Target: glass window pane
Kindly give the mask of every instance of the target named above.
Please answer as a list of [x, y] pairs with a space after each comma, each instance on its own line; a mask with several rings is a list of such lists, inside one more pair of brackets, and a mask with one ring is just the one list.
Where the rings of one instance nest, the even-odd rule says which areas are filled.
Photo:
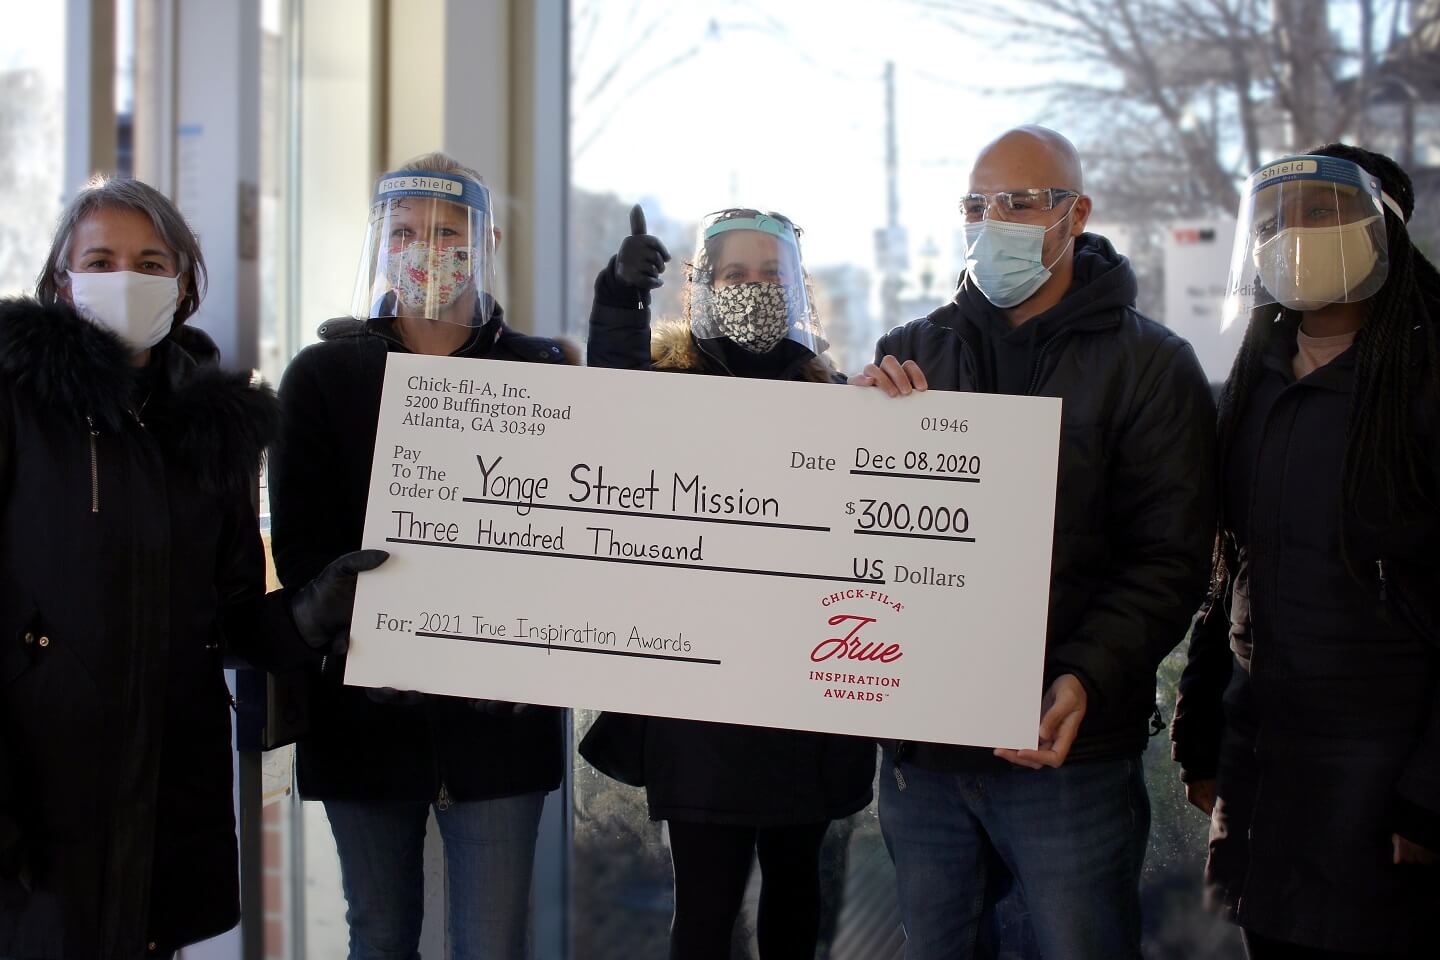
[[[818, 308], [840, 370], [852, 373], [868, 360], [882, 331], [926, 314], [949, 299], [966, 261], [959, 198], [970, 190], [970, 166], [983, 145], [1010, 126], [1037, 118], [1073, 139], [1085, 160], [1084, 187], [1095, 203], [1088, 230], [1107, 236], [1138, 274], [1140, 309], [1191, 339], [1212, 381], [1224, 380], [1242, 331], [1220, 336], [1220, 310], [1240, 181], [1260, 161], [1346, 138], [1394, 156], [1416, 178], [1418, 207], [1410, 229], [1421, 250], [1440, 250], [1440, 190], [1432, 173], [1439, 161], [1434, 84], [1428, 82], [1439, 37], [1436, 3], [1400, 1], [1260, 4], [1255, 22], [1230, 24], [1224, 40], [1248, 56], [1282, 42], [1296, 49], [1344, 49], [1343, 61], [1316, 56], [1307, 76], [1250, 78], [1240, 88], [1214, 51], [1215, 37], [1165, 3], [1141, 5], [1137, 30], [1097, 32], [1080, 18], [1091, 5], [1008, 0], [980, 19], [966, 0], [887, 5], [883, 16], [864, 0], [793, 0], [784, 4], [644, 8], [619, 0], [575, 0], [571, 5], [571, 218], [567, 331], [583, 339], [595, 280], [626, 235], [630, 205], [644, 204], [649, 228], [675, 255], [652, 302], [655, 319], [680, 317], [684, 272], [700, 216], [728, 204], [777, 209], [801, 225]], [[617, 785], [576, 760], [576, 957], [595, 958], [662, 952], [672, 897], [663, 828], [647, 821], [643, 791]], [[1163, 734], [1144, 753], [1153, 817], [1142, 890], [1147, 957], [1240, 957], [1235, 930], [1200, 907], [1208, 821], [1186, 802]], [[872, 809], [831, 835], [850, 830], [842, 907], [831, 956], [888, 956], [897, 943], [889, 868]], [[870, 903], [870, 925], [892, 924], [893, 944], [867, 952], [845, 938], [862, 902]], [[1165, 104], [1127, 73], [1115, 50], [1147, 52], [1159, 66]], [[1184, 646], [1160, 668], [1157, 693], [1168, 720]], [[1312, 82], [1345, 103], [1298, 99], [1280, 84]], [[986, 192], [1061, 184], [997, 183], [974, 186]], [[1064, 216], [1073, 206], [1065, 201], [1037, 218]], [[577, 737], [590, 717], [577, 711]]]
[[261, 5], [260, 63], [261, 77], [259, 212], [260, 246], [259, 274], [260, 288], [260, 371], [270, 383], [278, 383], [284, 365], [297, 349], [292, 325], [286, 322], [293, 312], [293, 260], [294, 188], [288, 175], [294, 150], [298, 147], [293, 131], [296, 112], [293, 81], [298, 63], [292, 18], [293, 4], [290, 0], [265, 0]]
[[114, 86], [117, 133], [115, 176], [132, 178], [135, 174], [134, 155], [134, 125], [137, 52], [136, 37], [136, 0], [115, 0], [115, 79]]
[[63, 190], [64, 149], [65, 5], [61, 3], [25, 3], [7, 7], [5, 31], [0, 31], [0, 211], [0, 296], [31, 293], [49, 247], [50, 228], [60, 213]]

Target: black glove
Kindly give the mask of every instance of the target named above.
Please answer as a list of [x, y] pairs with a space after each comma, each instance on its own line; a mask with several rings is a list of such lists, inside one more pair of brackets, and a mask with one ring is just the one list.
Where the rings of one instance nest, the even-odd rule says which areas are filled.
[[512, 717], [521, 715], [531, 709], [530, 705], [499, 700], [473, 699], [470, 701], [472, 708], [488, 715], [499, 717]]
[[299, 589], [291, 599], [291, 614], [300, 635], [311, 648], [328, 656], [339, 656], [347, 651], [358, 574], [378, 567], [390, 557], [386, 551], [370, 549], [348, 553], [331, 562], [317, 577]]
[[418, 692], [386, 687], [382, 688], [369, 688], [365, 691], [370, 700], [382, 705], [405, 706], [412, 706], [422, 702], [424, 695]]
[[635, 204], [630, 213], [631, 235], [623, 241], [614, 260], [614, 274], [621, 283], [630, 288], [647, 292], [664, 285], [660, 276], [671, 257], [663, 243], [657, 237], [647, 234], [645, 216], [640, 204]]

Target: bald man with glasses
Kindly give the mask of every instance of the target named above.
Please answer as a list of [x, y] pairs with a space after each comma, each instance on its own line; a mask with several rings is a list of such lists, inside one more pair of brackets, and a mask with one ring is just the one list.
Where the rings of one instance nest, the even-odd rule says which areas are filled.
[[1012, 750], [919, 743], [886, 743], [881, 800], [881, 824], [895, 864], [909, 960], [970, 960], [999, 885], [1021, 890], [1030, 922], [1023, 949], [1050, 960], [1138, 960], [1140, 953], [1139, 879], [1148, 837], [1150, 811], [1141, 762], [1154, 713], [1156, 667], [1182, 638], [1207, 586], [1215, 517], [1214, 408], [1206, 377], [1187, 342], [1135, 310], [1137, 283], [1129, 262], [1103, 237], [1084, 231], [1093, 205], [1084, 192], [1081, 160], [1068, 139], [1033, 125], [1010, 131], [980, 151], [960, 207], [965, 221], [966, 269], [951, 303], [882, 337], [875, 362], [850, 382], [898, 397], [929, 389], [1061, 397], [1063, 408], [1043, 692], [1035, 749]]

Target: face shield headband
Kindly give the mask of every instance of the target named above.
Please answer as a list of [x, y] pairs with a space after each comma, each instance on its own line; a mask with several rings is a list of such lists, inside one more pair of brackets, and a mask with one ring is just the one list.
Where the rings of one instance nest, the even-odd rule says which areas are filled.
[[376, 184], [352, 308], [354, 316], [417, 316], [470, 325], [474, 313], [467, 309], [462, 319], [451, 307], [469, 293], [488, 294], [493, 250], [490, 197], [486, 188], [469, 177], [450, 173], [403, 169], [384, 174]]
[[491, 210], [489, 191], [484, 187], [466, 178], [449, 174], [410, 170], [398, 170], [383, 175], [378, 182], [373, 200], [375, 204], [403, 198], [424, 198], [462, 204], [479, 213], [487, 222], [490, 218]]
[[1221, 322], [1222, 332], [1257, 309], [1272, 305], [1305, 312], [1333, 303], [1359, 302], [1373, 296], [1383, 285], [1389, 271], [1384, 211], [1388, 209], [1404, 222], [1398, 203], [1381, 189], [1379, 179], [1349, 160], [1328, 156], [1304, 155], [1282, 158], [1256, 171], [1244, 184]]

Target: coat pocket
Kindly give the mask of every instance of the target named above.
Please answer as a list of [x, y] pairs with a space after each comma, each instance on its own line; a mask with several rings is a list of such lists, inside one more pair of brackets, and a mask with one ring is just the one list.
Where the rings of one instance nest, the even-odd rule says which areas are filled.
[[35, 602], [7, 577], [0, 576], [0, 685], [9, 685], [48, 652], [51, 640], [44, 631]]

